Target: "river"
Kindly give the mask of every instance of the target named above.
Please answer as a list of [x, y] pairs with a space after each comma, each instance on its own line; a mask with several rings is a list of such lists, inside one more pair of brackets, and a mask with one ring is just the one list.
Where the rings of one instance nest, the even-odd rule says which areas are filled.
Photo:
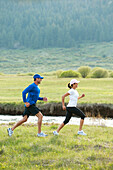
[[[109, 119], [96, 118], [90, 117], [86, 117], [84, 123], [84, 125], [99, 126], [113, 127], [113, 119], [107, 118]], [[12, 122], [16, 122], [20, 120], [21, 118], [22, 120], [22, 116], [14, 116], [4, 115], [0, 115], [0, 124], [8, 124]], [[43, 123], [57, 123], [59, 124], [63, 122], [65, 118], [65, 116], [44, 116], [43, 119]], [[72, 117], [69, 123], [67, 124], [78, 125], [79, 125], [80, 121], [80, 118]], [[33, 116], [30, 116], [27, 122], [25, 123], [37, 123], [37, 117]]]

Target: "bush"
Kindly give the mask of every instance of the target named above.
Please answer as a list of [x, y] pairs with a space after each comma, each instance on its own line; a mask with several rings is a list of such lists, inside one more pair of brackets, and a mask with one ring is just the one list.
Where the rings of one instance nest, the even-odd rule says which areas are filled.
[[26, 73], [26, 75], [31, 76], [32, 76], [36, 73]]
[[78, 68], [78, 72], [82, 75], [83, 78], [87, 77], [91, 70], [92, 69], [88, 66], [82, 66]]
[[49, 72], [39, 73], [44, 76], [52, 76], [56, 75], [56, 71], [52, 71], [50, 72]]
[[57, 77], [59, 78], [61, 74], [63, 71], [61, 70], [57, 70], [56, 73]]
[[106, 69], [100, 68], [95, 68], [92, 72], [92, 76], [90, 77], [95, 78], [107, 78], [108, 76], [108, 71]]
[[69, 71], [64, 71], [58, 76], [61, 78], [75, 77], [81, 77], [81, 74], [77, 72], [72, 70], [67, 70]]
[[109, 76], [110, 77], [112, 77], [113, 79], [113, 71], [112, 71]]

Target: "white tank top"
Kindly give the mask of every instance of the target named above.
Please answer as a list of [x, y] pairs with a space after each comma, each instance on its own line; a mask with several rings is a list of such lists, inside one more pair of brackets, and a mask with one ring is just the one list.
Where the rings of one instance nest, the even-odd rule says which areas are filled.
[[68, 104], [67, 107], [76, 107], [77, 106], [77, 102], [78, 100], [79, 94], [75, 88], [75, 91], [72, 87], [68, 92], [70, 94], [69, 97], [70, 99]]

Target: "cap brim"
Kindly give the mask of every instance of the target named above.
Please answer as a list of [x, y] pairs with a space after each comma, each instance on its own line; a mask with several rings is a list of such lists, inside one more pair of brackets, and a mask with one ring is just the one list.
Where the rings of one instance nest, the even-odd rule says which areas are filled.
[[39, 77], [42, 79], [44, 79], [44, 77]]

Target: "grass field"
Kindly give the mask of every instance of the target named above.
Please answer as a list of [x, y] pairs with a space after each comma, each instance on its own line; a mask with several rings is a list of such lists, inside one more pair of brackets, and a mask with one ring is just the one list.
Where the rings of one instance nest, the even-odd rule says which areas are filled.
[[[80, 83], [78, 87], [78, 91], [80, 95], [83, 93], [85, 93], [85, 98], [79, 100], [79, 103], [112, 103], [113, 105], [113, 80], [112, 78], [96, 79], [85, 79], [81, 78], [80, 81]], [[0, 75], [0, 102], [2, 103], [6, 102], [6, 103], [10, 102], [9, 103], [15, 102], [18, 103], [22, 102], [22, 95], [21, 95], [24, 88], [26, 88], [29, 84], [33, 82], [33, 80], [32, 76], [28, 76], [8, 75]], [[63, 94], [67, 92], [68, 90], [67, 85], [69, 81], [70, 83], [71, 78], [56, 78], [56, 76], [45, 76], [44, 80], [41, 82], [40, 86], [41, 92], [40, 96], [45, 96], [48, 98], [48, 102], [61, 102], [61, 98]], [[68, 98], [69, 99], [67, 96], [66, 102], [68, 102]]]
[[77, 136], [78, 126], [70, 125], [65, 126], [62, 130], [59, 136], [53, 136], [52, 132], [59, 126], [57, 125], [45, 125], [43, 124], [42, 128], [44, 132], [48, 134], [48, 137], [44, 138], [39, 138], [35, 135], [37, 135], [37, 125], [25, 125], [17, 128], [14, 132], [13, 136], [10, 138], [7, 134], [7, 129], [10, 125], [0, 125], [0, 169], [13, 170], [22, 170], [22, 169], [26, 170], [31, 169], [31, 170], [38, 169], [56, 169], [67, 170], [71, 169], [82, 170], [113, 170], [113, 133], [111, 129], [112, 128], [104, 127], [88, 126], [84, 126], [84, 131], [87, 132], [87, 136]]
[[113, 42], [109, 42], [91, 43], [85, 42], [87, 43], [77, 43], [75, 47], [71, 48], [58, 48], [38, 49], [37, 50], [31, 49], [0, 49], [0, 72], [2, 72], [8, 74], [14, 74], [28, 72], [42, 72], [55, 71], [60, 69], [65, 70], [71, 69], [76, 70], [78, 67], [86, 65], [92, 67], [92, 68], [97, 67], [102, 67], [108, 69], [113, 70]]

